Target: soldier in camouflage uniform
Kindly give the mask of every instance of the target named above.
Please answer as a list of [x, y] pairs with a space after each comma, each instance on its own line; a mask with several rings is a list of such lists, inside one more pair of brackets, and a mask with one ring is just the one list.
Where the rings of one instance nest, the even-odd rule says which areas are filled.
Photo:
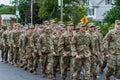
[[11, 35], [12, 44], [13, 48], [13, 58], [14, 56], [13, 60], [14, 62], [13, 61], [14, 65], [14, 66], [18, 67], [16, 66], [19, 66], [19, 44], [18, 46], [19, 42], [19, 38], [21, 34], [21, 25], [18, 23], [17, 22], [15, 28], [16, 26], [16, 30], [13, 31]]
[[25, 34], [24, 41], [23, 45], [25, 50], [25, 55], [23, 59], [24, 61], [23, 60], [24, 68], [25, 70], [29, 69], [30, 72], [33, 72], [32, 65], [33, 67], [33, 63], [31, 62], [33, 62], [32, 51], [31, 42], [30, 44], [31, 40], [31, 38], [33, 31], [34, 27], [35, 26], [31, 25], [30, 24], [29, 29], [26, 29]]
[[42, 28], [42, 26], [36, 25], [35, 24], [35, 28], [33, 33], [31, 37], [31, 43], [30, 41], [33, 52], [32, 51], [33, 60], [33, 68], [32, 66], [33, 70], [33, 74], [35, 74], [36, 76], [37, 72], [37, 68], [39, 56], [38, 54], [37, 43], [38, 39], [40, 35], [40, 31], [39, 27]]
[[100, 48], [99, 44], [100, 44], [98, 37], [95, 32], [95, 27], [94, 23], [89, 23], [88, 26], [89, 27], [87, 32], [92, 36], [92, 39], [94, 43], [95, 53], [96, 54], [92, 54], [91, 57], [91, 75], [93, 78], [93, 80], [96, 80], [97, 74], [96, 68], [97, 68], [98, 63], [100, 63], [101, 57], [100, 52]]
[[107, 58], [107, 62], [108, 70], [106, 75], [106, 79], [104, 80], [110, 80], [110, 76], [113, 75], [115, 76], [115, 80], [120, 80], [120, 20], [116, 20], [115, 23], [115, 29], [112, 30], [108, 32], [104, 39], [104, 48], [106, 55], [105, 55]]
[[13, 45], [13, 40], [12, 35], [15, 31], [17, 29], [16, 25], [17, 26], [16, 22], [13, 26], [13, 28], [10, 32], [9, 37], [9, 48], [10, 46], [9, 52], [10, 56], [9, 54], [9, 62], [12, 66], [14, 62], [14, 54], [13, 50], [14, 52], [13, 48], [14, 50]]
[[0, 31], [0, 47], [1, 53], [2, 63], [3, 61], [3, 48], [4, 50], [3, 45], [2, 33], [3, 33], [5, 29], [4, 28], [3, 29], [4, 25]]
[[53, 44], [50, 32], [50, 28], [49, 27], [45, 27], [47, 28], [44, 28], [44, 30], [43, 34], [41, 34], [38, 40], [38, 47], [39, 51], [38, 51], [41, 59], [40, 63], [41, 61], [41, 69], [42, 77], [45, 77], [46, 75], [46, 69], [48, 65], [48, 56], [53, 53], [54, 53], [53, 50]]
[[98, 36], [99, 44], [98, 42], [99, 46], [99, 49], [101, 57], [101, 60], [99, 64], [98, 62], [100, 70], [99, 71], [102, 75], [104, 71], [104, 69], [106, 66], [106, 60], [104, 59], [103, 50], [102, 42], [103, 40], [103, 36], [100, 31], [100, 27], [98, 26], [96, 26], [96, 32], [94, 33]]
[[6, 64], [8, 61], [8, 56], [9, 44], [9, 36], [10, 28], [11, 27], [7, 26], [7, 30], [3, 32], [2, 37], [4, 49], [3, 50], [3, 60]]
[[[20, 36], [19, 39], [19, 57], [20, 55], [19, 60], [19, 65], [22, 69], [24, 67], [23, 60], [23, 58], [25, 55], [24, 42], [25, 35], [25, 31], [23, 31]], [[24, 28], [27, 29], [27, 28], [28, 27]]]
[[[65, 80], [67, 76], [67, 71], [68, 67], [72, 66], [70, 65], [71, 63], [71, 45], [73, 34], [74, 36], [73, 29], [73, 23], [71, 22], [69, 22], [67, 26], [67, 31], [66, 31], [63, 33], [61, 38], [60, 39], [59, 45], [60, 47], [60, 52], [61, 56], [60, 63], [60, 70], [62, 79], [60, 80]], [[72, 72], [72, 69], [71, 70]]]
[[[51, 72], [51, 76], [52, 80], [56, 80], [56, 75], [58, 67], [59, 69], [60, 63], [60, 58], [59, 45], [59, 41], [61, 37], [62, 33], [61, 31], [61, 27], [59, 26], [57, 26], [55, 32], [56, 32], [53, 36], [52, 34], [52, 39], [54, 48], [55, 54], [51, 54], [51, 58], [48, 62], [49, 67], [50, 66]], [[49, 65], [49, 64], [50, 64], [51, 65]]]
[[86, 31], [86, 27], [84, 23], [80, 23], [78, 24], [80, 28], [79, 34], [78, 32], [72, 39], [72, 47], [71, 51], [72, 49], [73, 64], [73, 80], [79, 80], [79, 76], [81, 68], [83, 67], [83, 72], [84, 80], [90, 80], [90, 72], [91, 62], [91, 58], [90, 58], [93, 53], [94, 55], [94, 50], [93, 46], [95, 45], [93, 45], [92, 36], [88, 33]]

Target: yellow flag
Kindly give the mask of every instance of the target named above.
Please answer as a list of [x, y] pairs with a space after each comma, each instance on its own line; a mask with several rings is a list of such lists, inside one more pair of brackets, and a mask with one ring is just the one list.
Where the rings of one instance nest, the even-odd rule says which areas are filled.
[[85, 15], [81, 20], [80, 18], [80, 22], [87, 23], [90, 21], [88, 19]]

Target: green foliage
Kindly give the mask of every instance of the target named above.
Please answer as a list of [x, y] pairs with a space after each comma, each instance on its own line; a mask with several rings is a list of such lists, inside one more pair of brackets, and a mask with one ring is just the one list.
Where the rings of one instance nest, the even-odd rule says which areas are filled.
[[109, 28], [112, 28], [110, 27], [114, 28], [114, 24], [103, 24], [105, 25], [101, 25], [100, 30], [101, 28], [101, 32], [103, 35], [104, 37], [107, 33]]
[[15, 9], [14, 6], [9, 6], [1, 5], [0, 8], [0, 13], [3, 14], [14, 14], [15, 13]]
[[120, 20], [120, 1], [119, 0], [115, 0], [115, 4], [114, 4], [112, 9], [106, 12], [104, 16], [104, 21], [111, 24], [114, 23], [115, 20]]
[[115, 6], [117, 7], [113, 7], [109, 12], [108, 10], [105, 14], [104, 22], [105, 21], [111, 24], [115, 22], [115, 20], [120, 20], [120, 6]]
[[[80, 17], [81, 18], [85, 15], [86, 11], [85, 10], [78, 2], [78, 0], [62, 0], [64, 1], [63, 4], [64, 2], [63, 9], [64, 7], [63, 12], [64, 22], [71, 21], [72, 21], [76, 24], [80, 21]], [[60, 20], [60, 6], [58, 6], [58, 0], [54, 0], [50, 1], [51, 0], [46, 0], [42, 1], [44, 0], [39, 0], [39, 5], [38, 3], [39, 8], [39, 12], [38, 15], [41, 19], [45, 20], [43, 19], [47, 19], [48, 20], [52, 18], [53, 19], [57, 18], [58, 19]]]

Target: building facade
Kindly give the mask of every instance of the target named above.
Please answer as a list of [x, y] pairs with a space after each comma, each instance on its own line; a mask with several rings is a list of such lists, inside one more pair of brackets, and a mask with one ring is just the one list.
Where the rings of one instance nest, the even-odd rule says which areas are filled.
[[94, 20], [102, 22], [104, 18], [104, 14], [105, 12], [110, 10], [113, 6], [112, 4], [114, 4], [114, 0], [87, 0], [87, 2], [85, 6], [85, 9], [86, 7], [88, 11], [87, 12], [87, 17]]

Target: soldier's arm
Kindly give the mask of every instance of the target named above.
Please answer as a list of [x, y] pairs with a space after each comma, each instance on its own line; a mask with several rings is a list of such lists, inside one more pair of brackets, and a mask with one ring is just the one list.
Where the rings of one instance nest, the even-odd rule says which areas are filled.
[[64, 38], [62, 34], [62, 37], [59, 38], [58, 46], [60, 54], [63, 55], [64, 49]]
[[111, 37], [111, 32], [108, 32], [104, 38], [103, 41], [103, 49], [105, 53], [108, 53], [109, 41], [110, 43]]
[[77, 41], [77, 36], [76, 35], [72, 37], [71, 46], [72, 55], [74, 58], [77, 54], [78, 55], [76, 48], [76, 41], [77, 43], [76, 39]]
[[37, 43], [37, 49], [39, 54], [41, 54], [41, 46], [42, 40], [42, 36], [39, 36], [38, 40], [37, 41], [38, 45]]

